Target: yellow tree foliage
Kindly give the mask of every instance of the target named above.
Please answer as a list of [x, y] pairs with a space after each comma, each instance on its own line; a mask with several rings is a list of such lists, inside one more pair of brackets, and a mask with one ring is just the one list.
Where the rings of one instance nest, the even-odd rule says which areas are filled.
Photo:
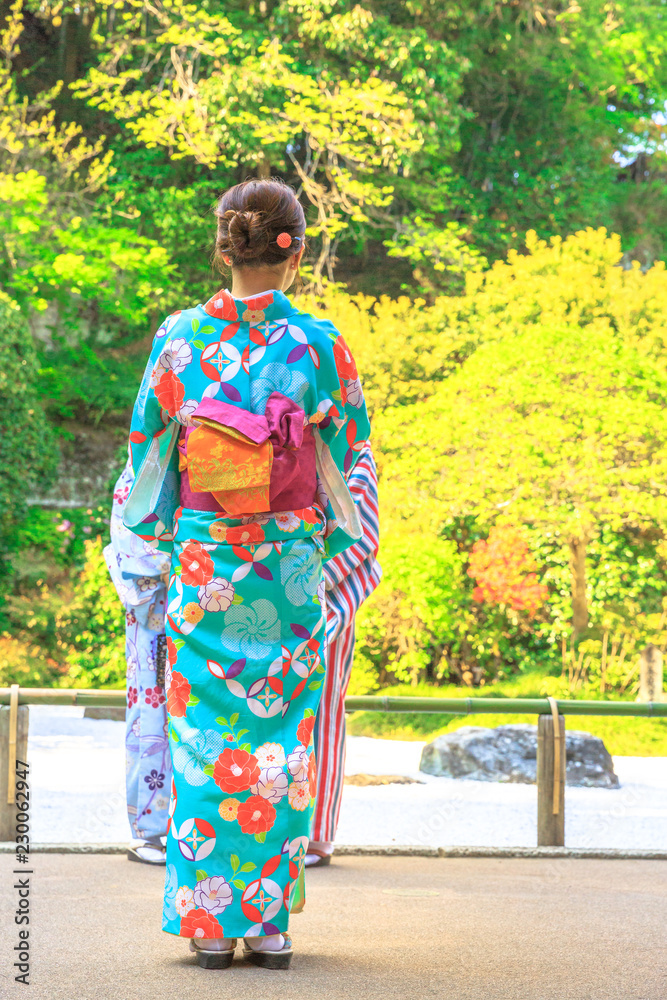
[[607, 524], [616, 532], [629, 527], [644, 531], [667, 529], [666, 495], [667, 441], [664, 400], [667, 391], [663, 340], [667, 310], [667, 277], [662, 263], [647, 274], [619, 269], [620, 245], [603, 232], [586, 232], [548, 246], [533, 239], [531, 257], [513, 257], [507, 264], [494, 268], [473, 299], [483, 341], [451, 380], [441, 383], [426, 403], [386, 414], [383, 441], [391, 454], [391, 493], [385, 495], [409, 521], [408, 509], [423, 520], [426, 513], [434, 531], [452, 517], [473, 516], [486, 525], [508, 520], [535, 525], [561, 534], [571, 561], [574, 631], [579, 636], [587, 629], [586, 547]]
[[[434, 545], [444, 521], [472, 514], [489, 526], [506, 521], [537, 524], [561, 534], [572, 564], [573, 599], [578, 605], [578, 631], [586, 627], [585, 555], [587, 542], [607, 523], [615, 530], [667, 526], [663, 472], [667, 469], [667, 428], [663, 417], [665, 339], [667, 328], [667, 275], [661, 262], [644, 274], [637, 266], [624, 270], [619, 237], [590, 229], [547, 243], [528, 234], [528, 255], [513, 254], [483, 274], [470, 274], [464, 296], [441, 296], [431, 303], [332, 294], [324, 305], [354, 352], [373, 415], [373, 437], [381, 475], [380, 493], [383, 536], [392, 538], [392, 551], [417, 536]], [[373, 615], [388, 635], [395, 597], [406, 590], [390, 557], [382, 592], [373, 602]]]
[[362, 374], [367, 403], [372, 413], [379, 415], [388, 408], [419, 402], [428, 398], [442, 380], [455, 371], [476, 346], [476, 339], [465, 319], [466, 304], [462, 298], [442, 297], [431, 307], [424, 300], [402, 297], [395, 301], [386, 296], [378, 298], [361, 295], [350, 296], [340, 292], [333, 292], [324, 298], [304, 297], [298, 301], [301, 308], [329, 317], [343, 334]]
[[321, 298], [305, 297], [300, 300], [301, 307], [330, 317], [343, 334], [354, 355], [363, 379], [368, 405], [376, 417], [375, 435], [382, 435], [381, 414], [389, 408], [428, 400], [442, 381], [456, 372], [480, 344], [530, 329], [569, 325], [584, 327], [594, 323], [641, 345], [641, 351], [659, 357], [664, 351], [667, 338], [667, 276], [663, 262], [658, 262], [644, 275], [636, 264], [630, 270], [623, 269], [620, 237], [603, 229], [587, 229], [564, 239], [555, 236], [549, 243], [527, 233], [528, 255], [510, 251], [506, 262], [498, 262], [485, 272], [468, 274], [464, 295], [437, 297], [431, 305], [420, 299], [377, 297], [359, 295], [349, 296], [335, 289]]
[[470, 304], [471, 322], [476, 320], [481, 340], [495, 339], [530, 326], [578, 325], [601, 324], [625, 338], [636, 338], [644, 344], [644, 350], [660, 355], [665, 349], [667, 305], [667, 279], [664, 262], [658, 261], [644, 274], [636, 262], [628, 271], [622, 267], [622, 251], [620, 237], [605, 230], [588, 228], [566, 238], [554, 237], [548, 243], [531, 232], [526, 235], [527, 255], [510, 251], [506, 262], [496, 262], [488, 272], [468, 275], [465, 298]]

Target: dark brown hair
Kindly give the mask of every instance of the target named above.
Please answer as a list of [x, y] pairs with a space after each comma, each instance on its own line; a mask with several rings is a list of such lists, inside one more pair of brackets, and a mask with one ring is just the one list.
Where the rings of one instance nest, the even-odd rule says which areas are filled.
[[[303, 209], [292, 188], [279, 178], [265, 179], [249, 179], [231, 188], [221, 196], [214, 212], [218, 219], [216, 246], [214, 261], [221, 271], [223, 254], [230, 258], [233, 267], [268, 267], [280, 264], [299, 251], [304, 244], [306, 223]], [[282, 246], [275, 240], [284, 232], [292, 239], [288, 246]], [[281, 242], [288, 243], [285, 237]]]

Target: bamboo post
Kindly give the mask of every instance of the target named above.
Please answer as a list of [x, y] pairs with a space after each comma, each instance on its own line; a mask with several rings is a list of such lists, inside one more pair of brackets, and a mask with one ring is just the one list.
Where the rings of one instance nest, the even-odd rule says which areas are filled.
[[601, 657], [601, 667], [600, 690], [601, 695], [606, 694], [606, 680], [607, 654], [609, 634], [605, 629], [603, 639]]
[[564, 826], [565, 808], [564, 801], [566, 764], [565, 741], [565, 717], [559, 714], [557, 703], [550, 697], [551, 714], [538, 716], [537, 762], [538, 826], [537, 837], [538, 846], [564, 846]]
[[7, 796], [6, 801], [8, 805], [15, 805], [15, 780], [18, 725], [19, 691], [19, 684], [12, 684], [10, 692], [9, 721], [8, 725], [7, 756], [8, 763], [7, 770]]
[[27, 761], [27, 751], [29, 716], [29, 709], [27, 705], [18, 706], [18, 698], [14, 697], [9, 705], [0, 707], [0, 841], [14, 841], [16, 832], [15, 780], [17, 759], [23, 762]]

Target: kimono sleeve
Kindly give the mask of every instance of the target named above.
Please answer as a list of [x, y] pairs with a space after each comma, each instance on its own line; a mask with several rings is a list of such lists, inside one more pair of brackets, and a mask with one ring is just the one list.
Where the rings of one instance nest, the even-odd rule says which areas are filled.
[[167, 554], [141, 540], [137, 535], [126, 528], [123, 522], [125, 504], [133, 483], [132, 467], [129, 460], [115, 486], [110, 524], [111, 543], [104, 548], [103, 553], [112, 580], [124, 609], [132, 611], [141, 625], [153, 631], [163, 631], [166, 590], [164, 581], [169, 571], [170, 561]]
[[347, 480], [370, 436], [370, 424], [360, 379], [353, 356], [343, 337], [331, 323], [323, 323], [329, 344], [329, 349], [320, 353], [320, 366], [317, 373], [317, 410], [325, 415], [318, 427], [321, 436], [328, 447], [336, 465]]
[[[155, 549], [170, 553], [173, 545], [174, 518], [179, 502], [180, 478], [176, 445], [181, 425], [174, 419], [183, 403], [183, 384], [171, 368], [160, 364], [164, 341], [158, 332], [147, 364], [133, 411], [129, 440], [130, 464], [134, 481], [125, 505], [123, 520], [124, 525]], [[168, 321], [159, 330], [164, 330]]]
[[[317, 423], [317, 432], [326, 454], [321, 454], [318, 447], [318, 473], [324, 487], [327, 528], [325, 539], [325, 560], [330, 559], [344, 551], [360, 539], [362, 530], [354, 504], [346, 482], [369, 438], [370, 425], [360, 380], [353, 357], [344, 339], [331, 323], [325, 322], [318, 325], [327, 338], [320, 340], [316, 381], [316, 413], [310, 418]], [[331, 474], [325, 475], [327, 468]]]

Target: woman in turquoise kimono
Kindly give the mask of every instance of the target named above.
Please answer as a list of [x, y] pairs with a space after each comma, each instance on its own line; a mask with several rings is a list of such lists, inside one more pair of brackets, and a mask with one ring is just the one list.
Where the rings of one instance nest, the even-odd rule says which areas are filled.
[[305, 240], [305, 213], [291, 189], [278, 180], [249, 180], [229, 190], [218, 203], [217, 259], [232, 267], [232, 290], [218, 292], [206, 304], [171, 314], [158, 330], [135, 406], [130, 437], [134, 484], [125, 506], [124, 523], [155, 548], [171, 554], [171, 569], [167, 599], [167, 703], [173, 771], [163, 927], [167, 932], [189, 938], [201, 966], [220, 968], [231, 964], [237, 937], [245, 937], [244, 957], [268, 968], [287, 968], [293, 954], [287, 924], [308, 845], [317, 774], [311, 739], [324, 675], [324, 563], [360, 538], [361, 528], [346, 481], [370, 432], [358, 371], [343, 338], [330, 322], [299, 311], [284, 294], [297, 274]]

